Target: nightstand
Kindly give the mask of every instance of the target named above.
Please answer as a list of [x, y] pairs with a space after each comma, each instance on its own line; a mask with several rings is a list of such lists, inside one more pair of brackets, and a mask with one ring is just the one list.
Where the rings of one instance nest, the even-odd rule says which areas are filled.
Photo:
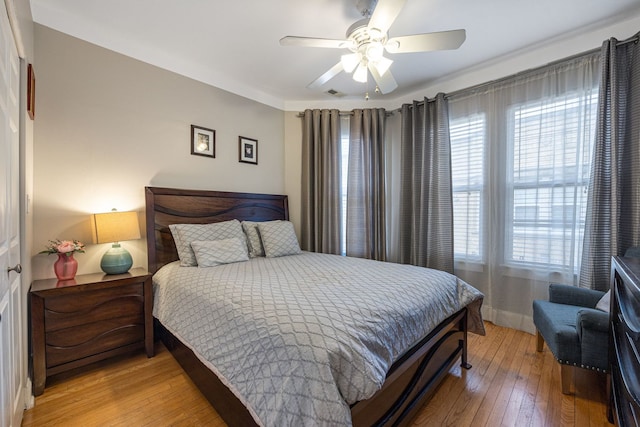
[[154, 357], [154, 348], [152, 307], [153, 303], [151, 274], [141, 268], [135, 268], [124, 274], [108, 275], [101, 273], [79, 275], [68, 281], [59, 281], [55, 279], [36, 280], [32, 283], [29, 295], [30, 306], [34, 393], [37, 396], [43, 393], [47, 377], [114, 356], [144, 348], [148, 357]]

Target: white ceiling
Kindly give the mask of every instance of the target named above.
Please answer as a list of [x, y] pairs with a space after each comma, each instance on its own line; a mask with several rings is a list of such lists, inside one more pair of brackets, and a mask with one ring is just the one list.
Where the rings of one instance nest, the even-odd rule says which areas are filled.
[[389, 95], [373, 95], [375, 85], [358, 83], [343, 72], [316, 91], [305, 88], [308, 84], [339, 61], [342, 50], [279, 46], [279, 39], [287, 35], [343, 39], [347, 28], [361, 17], [352, 0], [38, 0], [30, 0], [34, 21], [41, 24], [101, 46], [218, 87], [280, 108], [288, 102], [308, 102], [336, 99], [324, 92], [334, 89], [346, 95], [343, 99], [362, 99], [367, 89], [375, 98], [397, 99], [445, 76], [543, 44], [548, 40], [576, 34], [584, 29], [607, 25], [640, 12], [640, 0], [408, 0], [389, 31], [389, 37], [464, 28], [468, 37], [459, 50], [388, 55], [394, 62], [391, 69], [400, 87]]

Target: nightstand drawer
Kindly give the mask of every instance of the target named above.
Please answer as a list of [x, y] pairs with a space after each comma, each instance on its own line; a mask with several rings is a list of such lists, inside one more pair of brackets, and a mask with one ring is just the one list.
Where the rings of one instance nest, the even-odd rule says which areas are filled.
[[62, 295], [46, 299], [44, 304], [45, 308], [45, 329], [46, 333], [79, 325], [111, 319], [134, 313], [142, 316], [144, 311], [143, 302], [143, 293], [142, 284], [136, 284], [122, 287], [85, 292], [78, 295]]
[[49, 368], [90, 356], [138, 342], [142, 345], [144, 338], [144, 318], [140, 316], [127, 316], [109, 321], [97, 322], [60, 330], [46, 335], [46, 366]]

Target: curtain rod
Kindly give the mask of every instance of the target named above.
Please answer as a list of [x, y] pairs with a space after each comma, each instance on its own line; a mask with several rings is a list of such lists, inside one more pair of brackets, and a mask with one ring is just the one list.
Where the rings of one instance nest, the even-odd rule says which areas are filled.
[[[445, 98], [449, 98], [468, 91], [476, 91], [488, 86], [502, 83], [514, 78], [532, 74], [545, 68], [554, 66], [566, 61], [569, 61], [588, 56], [596, 53], [600, 51], [600, 48], [596, 48], [583, 52], [558, 60], [533, 68], [522, 71], [500, 78], [481, 83], [462, 89], [461, 89], [445, 94]], [[396, 112], [402, 112], [402, 107], [392, 111]], [[416, 104], [420, 106], [424, 105], [424, 101], [421, 101]]]
[[617, 47], [628, 44], [629, 43], [638, 43], [638, 42], [640, 39], [640, 35], [636, 35], [626, 40], [620, 41], [619, 40], [616, 44], [616, 48]]
[[[349, 111], [339, 111], [339, 115], [341, 116], [345, 116], [352, 115], [353, 113]], [[304, 112], [298, 112], [297, 117], [304, 117]]]
[[[342, 116], [348, 116], [353, 115], [353, 112], [351, 111], [339, 111], [339, 115]], [[392, 115], [395, 110], [391, 111], [386, 111], [385, 115], [388, 117]], [[298, 112], [298, 113], [296, 116], [300, 118], [304, 117], [304, 112]]]
[[[457, 95], [463, 92], [477, 90], [490, 85], [497, 84], [510, 79], [538, 71], [546, 67], [554, 66], [566, 61], [569, 61], [594, 54], [600, 51], [601, 47], [595, 48], [558, 60], [546, 64], [541, 66], [523, 71], [501, 78], [478, 84], [467, 88], [454, 91], [445, 95], [445, 99]], [[628, 39], [616, 42], [616, 47], [628, 44], [629, 43], [637, 43], [640, 39], [640, 35], [636, 35]], [[401, 112], [401, 107], [391, 111], [395, 112]], [[424, 101], [418, 102], [419, 107], [420, 106], [424, 105]]]
[[538, 67], [532, 68], [522, 71], [497, 79], [487, 82], [475, 85], [467, 88], [454, 91], [445, 95], [448, 98], [470, 90], [476, 90], [491, 85], [500, 83], [515, 78], [535, 73], [544, 69], [544, 68], [551, 67], [561, 64], [561, 63], [578, 59], [592, 55], [599, 52], [601, 48], [594, 48], [562, 59], [550, 62]]
[[[584, 57], [597, 53], [602, 49], [598, 47], [576, 54], [570, 56], [565, 58], [550, 62], [542, 66], [519, 72], [509, 76], [473, 86], [469, 88], [458, 90], [445, 95], [447, 97], [454, 96], [464, 91], [472, 90], [476, 90], [490, 84], [500, 83], [509, 79], [535, 72], [547, 67], [555, 66], [567, 61], [570, 61]], [[636, 35], [628, 39], [616, 42], [616, 47], [624, 45], [632, 42], [637, 43], [640, 37], [640, 36]]]

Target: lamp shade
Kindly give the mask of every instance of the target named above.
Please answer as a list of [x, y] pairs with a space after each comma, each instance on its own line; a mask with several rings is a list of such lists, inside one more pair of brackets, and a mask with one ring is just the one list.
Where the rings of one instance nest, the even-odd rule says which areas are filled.
[[138, 216], [136, 212], [123, 212], [113, 211], [113, 212], [94, 214], [95, 232], [95, 237], [96, 243], [110, 243], [138, 239], [141, 237], [139, 227]]
[[104, 254], [101, 260], [101, 269], [108, 274], [119, 274], [126, 273], [131, 267], [133, 263], [131, 255], [126, 249], [122, 248], [118, 242], [125, 240], [132, 240], [141, 238], [140, 233], [137, 212], [120, 212], [114, 211], [108, 213], [94, 214], [94, 236], [96, 243], [113, 243], [112, 247]]

